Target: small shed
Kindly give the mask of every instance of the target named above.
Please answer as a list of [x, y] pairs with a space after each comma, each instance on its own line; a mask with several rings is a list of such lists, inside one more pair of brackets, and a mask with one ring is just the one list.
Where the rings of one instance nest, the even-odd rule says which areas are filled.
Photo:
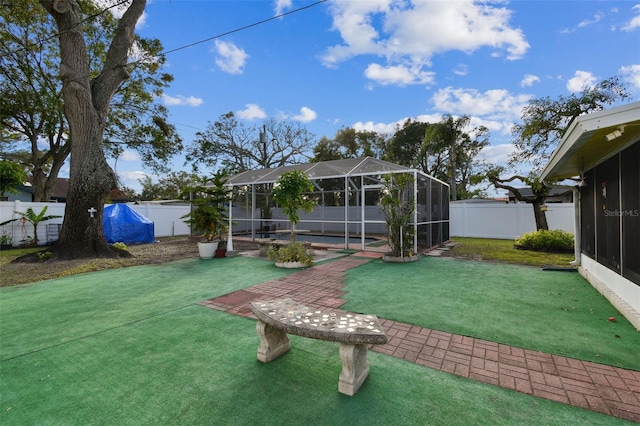
[[127, 244], [137, 244], [150, 243], [154, 242], [154, 223], [128, 205], [124, 204], [113, 204], [105, 206], [103, 218], [103, 227], [106, 240], [109, 244], [120, 242]]

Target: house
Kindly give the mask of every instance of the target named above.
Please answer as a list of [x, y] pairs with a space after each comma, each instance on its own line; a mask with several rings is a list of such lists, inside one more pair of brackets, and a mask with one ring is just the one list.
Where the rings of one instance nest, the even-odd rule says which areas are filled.
[[576, 254], [575, 262], [580, 273], [612, 303], [636, 328], [640, 331], [640, 101], [621, 106], [577, 117], [570, 125], [562, 140], [542, 172], [540, 178], [547, 181], [578, 177], [580, 183], [574, 188], [575, 210], [577, 221], [575, 236]]
[[[34, 192], [31, 182], [27, 182], [22, 185], [15, 188], [17, 192], [13, 193], [7, 193], [4, 201], [12, 201], [33, 202], [33, 196]], [[67, 195], [69, 188], [69, 178], [57, 178], [54, 188], [48, 201], [51, 202], [55, 202], [66, 203]], [[118, 189], [113, 189], [109, 192], [108, 197], [112, 203], [126, 203], [131, 201], [130, 197], [125, 193]]]
[[[31, 182], [29, 181], [15, 188], [16, 192], [14, 193], [6, 193], [6, 201], [12, 201], [33, 202], [33, 198], [34, 190]], [[69, 178], [57, 178], [56, 183], [49, 200], [51, 202], [66, 202], [66, 198], [68, 190], [69, 182]]]
[[[550, 190], [547, 198], [545, 202], [548, 203], [569, 203], [573, 202], [572, 196], [572, 192], [567, 190], [566, 188], [561, 188], [555, 187]], [[526, 199], [530, 199], [534, 196], [533, 191], [529, 186], [524, 188], [517, 188], [518, 192]], [[507, 196], [509, 202], [515, 203], [519, 202], [516, 197], [512, 191], [508, 191]]]

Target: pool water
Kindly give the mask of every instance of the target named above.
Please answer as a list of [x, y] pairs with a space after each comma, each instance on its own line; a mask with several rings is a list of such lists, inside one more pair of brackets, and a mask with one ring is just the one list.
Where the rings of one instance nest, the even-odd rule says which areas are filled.
[[[297, 234], [296, 239], [299, 241], [307, 241], [316, 243], [335, 244], [344, 244], [344, 236], [334, 235], [308, 234]], [[289, 234], [285, 233], [256, 233], [256, 238], [275, 238], [279, 240], [289, 240]], [[349, 237], [349, 244], [357, 244], [361, 243], [361, 237]], [[365, 238], [365, 244], [366, 244], [378, 241], [376, 238]]]

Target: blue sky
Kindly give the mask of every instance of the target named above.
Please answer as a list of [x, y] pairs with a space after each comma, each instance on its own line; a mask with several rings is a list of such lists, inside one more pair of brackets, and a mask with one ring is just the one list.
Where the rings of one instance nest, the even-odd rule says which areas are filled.
[[[169, 122], [175, 124], [186, 144], [190, 144], [197, 132], [226, 112], [233, 111], [239, 119], [258, 126], [268, 117], [299, 121], [319, 139], [323, 136], [331, 137], [343, 127], [392, 133], [395, 126], [408, 118], [437, 123], [443, 114], [472, 116], [472, 126], [483, 125], [491, 130], [491, 144], [482, 154], [487, 161], [503, 163], [511, 151], [510, 128], [520, 117], [522, 108], [531, 97], [556, 97], [569, 94], [613, 76], [620, 76], [635, 100], [640, 100], [640, 1], [438, 1], [348, 0], [328, 1], [278, 19], [167, 54], [166, 71], [176, 78], [162, 100], [170, 110]], [[151, 0], [137, 29], [142, 36], [159, 38], [168, 52], [314, 3], [283, 0], [271, 1]], [[126, 152], [118, 159], [116, 170], [124, 185], [139, 191], [138, 178], [151, 172], [143, 169], [135, 153]], [[182, 156], [173, 161], [173, 170], [184, 169]]]

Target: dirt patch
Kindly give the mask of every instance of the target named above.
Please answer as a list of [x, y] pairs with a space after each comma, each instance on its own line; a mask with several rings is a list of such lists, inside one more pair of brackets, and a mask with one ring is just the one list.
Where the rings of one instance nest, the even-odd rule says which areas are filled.
[[[149, 244], [131, 245], [126, 248], [134, 256], [129, 258], [105, 259], [86, 259], [50, 262], [22, 263], [11, 263], [12, 258], [4, 257], [0, 258], [0, 286], [7, 286], [27, 283], [77, 274], [109, 269], [148, 264], [155, 264], [168, 262], [181, 259], [198, 257], [198, 251], [196, 241], [183, 236], [162, 238], [158, 242]], [[256, 250], [258, 247], [257, 243], [234, 240], [233, 244], [236, 251]]]

